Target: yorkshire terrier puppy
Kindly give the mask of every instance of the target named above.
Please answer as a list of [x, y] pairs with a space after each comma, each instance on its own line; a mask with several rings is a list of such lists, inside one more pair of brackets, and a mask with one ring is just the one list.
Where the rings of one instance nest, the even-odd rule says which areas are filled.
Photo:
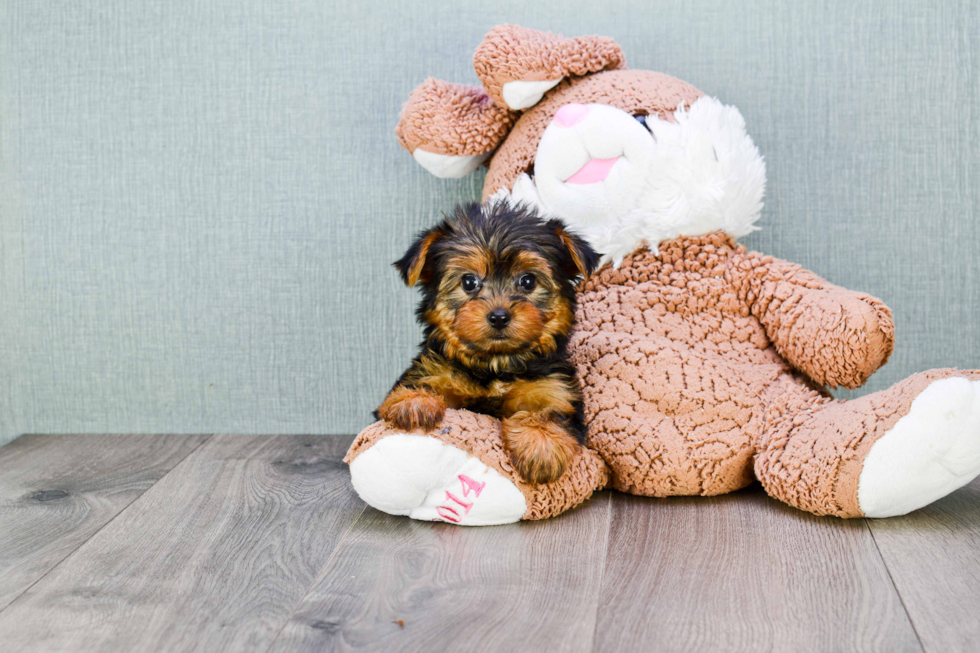
[[586, 438], [581, 392], [572, 365], [567, 361], [566, 346], [574, 323], [576, 279], [593, 273], [599, 256], [582, 238], [568, 232], [560, 219], [543, 220], [528, 206], [499, 202], [458, 207], [453, 215], [422, 234], [395, 265], [409, 287], [421, 283], [423, 298], [416, 314], [425, 331], [421, 351], [376, 412], [376, 416], [403, 429], [432, 429], [442, 420], [446, 408], [463, 408], [501, 418], [504, 444], [518, 473], [530, 483], [548, 483], [562, 475]]

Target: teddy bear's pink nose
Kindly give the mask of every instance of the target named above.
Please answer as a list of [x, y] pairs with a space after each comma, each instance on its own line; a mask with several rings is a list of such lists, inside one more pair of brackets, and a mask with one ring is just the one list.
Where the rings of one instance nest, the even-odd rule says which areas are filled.
[[559, 109], [554, 118], [559, 124], [565, 127], [572, 127], [586, 117], [589, 112], [589, 108], [585, 105], [576, 103], [571, 103], [565, 105]]

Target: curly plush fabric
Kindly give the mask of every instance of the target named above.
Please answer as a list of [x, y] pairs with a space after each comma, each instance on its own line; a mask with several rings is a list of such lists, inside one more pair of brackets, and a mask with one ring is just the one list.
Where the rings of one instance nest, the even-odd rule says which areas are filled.
[[[604, 488], [608, 483], [609, 469], [594, 451], [586, 449], [573, 461], [572, 466], [561, 478], [549, 484], [536, 486], [526, 483], [516, 472], [503, 448], [500, 422], [492, 417], [463, 410], [449, 409], [438, 429], [428, 432], [419, 432], [465, 451], [494, 469], [517, 486], [525, 497], [527, 508], [522, 520], [537, 520], [555, 516], [576, 506], [588, 499], [594, 491]], [[344, 460], [348, 464], [382, 438], [401, 431], [380, 421], [363, 430], [351, 446]]]
[[740, 284], [739, 293], [746, 300], [753, 315], [758, 316], [780, 355], [819, 384], [834, 387], [857, 388], [863, 385], [872, 374], [886, 363], [894, 347], [894, 326], [890, 310], [879, 300], [869, 295], [833, 286], [800, 266], [759, 254], [754, 253], [736, 258], [733, 276]]
[[474, 68], [489, 95], [498, 106], [508, 107], [503, 98], [503, 85], [512, 81], [533, 81], [556, 80], [572, 75], [581, 76], [603, 70], [625, 69], [626, 65], [625, 58], [618, 44], [612, 38], [597, 36], [588, 36], [569, 38], [512, 25], [502, 25], [490, 30], [474, 54]]
[[562, 106], [569, 103], [598, 103], [610, 105], [632, 114], [658, 115], [665, 120], [674, 121], [673, 114], [682, 103], [689, 106], [704, 94], [693, 86], [671, 76], [649, 71], [614, 70], [582, 78], [566, 79], [548, 93], [545, 100], [520, 115], [509, 135], [491, 159], [483, 190], [483, 200], [487, 199], [500, 189], [511, 190], [516, 179], [524, 172], [532, 173], [537, 148], [545, 129]]
[[497, 147], [507, 134], [516, 118], [516, 114], [493, 103], [483, 88], [446, 82], [430, 77], [415, 89], [403, 106], [396, 129], [396, 134], [401, 145], [411, 153], [417, 148], [438, 154], [451, 155], [476, 155], [488, 152]]
[[865, 460], [873, 444], [908, 413], [913, 400], [934, 381], [956, 377], [980, 381], [980, 373], [951, 369], [938, 369], [913, 375], [888, 389], [850, 401], [831, 400], [814, 393], [802, 393], [788, 387], [778, 388], [766, 411], [764, 434], [754, 465], [755, 474], [772, 497], [815, 514], [855, 517], [864, 515], [857, 499], [860, 474]]
[[[722, 233], [661, 243], [659, 256], [644, 249], [627, 258], [619, 269], [607, 268], [586, 282], [580, 297], [576, 332], [570, 347], [583, 385], [591, 445], [611, 466], [613, 487], [625, 492], [650, 496], [722, 494], [745, 486], [757, 477], [788, 503], [814, 512], [852, 516], [857, 515], [856, 475], [838, 489], [837, 476], [816, 458], [794, 457], [802, 475], [811, 466], [806, 493], [793, 491], [780, 466], [765, 462], [779, 460], [783, 449], [821, 440], [825, 432], [820, 419], [807, 427], [781, 422], [777, 416], [861, 410], [861, 404], [835, 404], [817, 384], [827, 382], [855, 388], [886, 360], [893, 344], [893, 325], [887, 308], [877, 299], [834, 286], [797, 266], [746, 250]], [[855, 461], [874, 438], [905, 413], [913, 397], [898, 389], [873, 401], [892, 410], [875, 412], [858, 425], [837, 415], [827, 423], [845, 422], [851, 430]], [[839, 433], [826, 432], [835, 447], [840, 443]]]

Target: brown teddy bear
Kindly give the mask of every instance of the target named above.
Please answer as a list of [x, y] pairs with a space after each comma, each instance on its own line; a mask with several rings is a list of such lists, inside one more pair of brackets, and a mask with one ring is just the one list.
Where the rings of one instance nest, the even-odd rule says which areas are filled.
[[428, 170], [440, 177], [460, 177], [488, 162], [483, 200], [504, 196], [535, 204], [543, 213], [558, 216], [602, 254], [607, 265], [582, 284], [571, 356], [582, 381], [589, 443], [562, 477], [548, 485], [530, 486], [515, 473], [503, 449], [497, 420], [465, 411], [449, 411], [441, 425], [431, 432], [403, 433], [379, 421], [359, 434], [347, 456], [355, 489], [368, 504], [392, 514], [469, 525], [505, 523], [558, 515], [605, 487], [643, 496], [718, 495], [760, 481], [770, 496], [817, 515], [885, 517], [913, 511], [963, 486], [980, 473], [980, 372], [945, 369], [916, 374], [884, 391], [849, 401], [832, 399], [825, 387], [858, 388], [887, 361], [894, 343], [891, 311], [879, 299], [833, 285], [797, 265], [747, 250], [734, 239], [753, 231], [762, 207], [766, 168], [737, 110], [666, 74], [628, 70], [618, 44], [606, 37], [568, 38], [507, 25], [489, 32], [473, 59], [482, 88], [428, 79], [411, 94], [396, 130], [400, 143]]

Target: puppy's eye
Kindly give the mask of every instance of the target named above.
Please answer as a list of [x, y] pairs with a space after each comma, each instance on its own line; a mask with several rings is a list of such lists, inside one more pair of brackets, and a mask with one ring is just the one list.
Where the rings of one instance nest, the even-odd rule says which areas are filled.
[[523, 275], [519, 278], [518, 283], [521, 288], [526, 291], [530, 291], [534, 289], [536, 285], [536, 279], [534, 275], [529, 273]]
[[461, 280], [461, 285], [464, 291], [468, 293], [472, 293], [476, 291], [480, 288], [480, 282], [474, 274], [464, 274]]

